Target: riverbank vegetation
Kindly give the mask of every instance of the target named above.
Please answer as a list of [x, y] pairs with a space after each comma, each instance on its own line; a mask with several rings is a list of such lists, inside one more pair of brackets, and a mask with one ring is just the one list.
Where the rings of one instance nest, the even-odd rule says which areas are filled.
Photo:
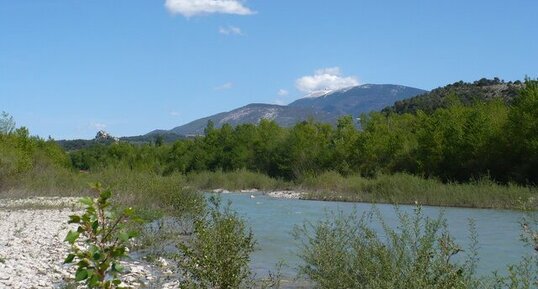
[[410, 203], [417, 202], [430, 205], [505, 208], [516, 208], [536, 195], [538, 178], [538, 138], [538, 81], [528, 79], [511, 105], [496, 99], [464, 105], [455, 95], [443, 101], [451, 104], [429, 112], [418, 111], [411, 113], [374, 112], [360, 117], [360, 130], [351, 116], [341, 118], [336, 127], [312, 121], [300, 123], [291, 128], [283, 128], [268, 120], [262, 120], [258, 125], [248, 124], [232, 127], [226, 124], [219, 128], [209, 123], [204, 135], [167, 144], [156, 139], [155, 143], [142, 145], [123, 142], [100, 144], [74, 151], [64, 152], [54, 141], [31, 136], [26, 128], [16, 128], [13, 119], [5, 113], [1, 119], [0, 148], [0, 189], [14, 195], [29, 191], [35, 194], [56, 194], [75, 195], [90, 182], [100, 181], [115, 190], [126, 202], [135, 203], [148, 198], [156, 202], [165, 202], [177, 194], [188, 201], [185, 210], [196, 202], [192, 192], [223, 188], [230, 190], [248, 189], [271, 190], [298, 190], [308, 192], [307, 198], [329, 200]]

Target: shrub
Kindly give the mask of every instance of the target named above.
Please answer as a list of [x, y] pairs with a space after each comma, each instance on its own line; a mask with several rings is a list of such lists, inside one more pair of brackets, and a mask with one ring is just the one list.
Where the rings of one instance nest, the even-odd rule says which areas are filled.
[[189, 245], [179, 244], [180, 249], [184, 256], [179, 265], [185, 273], [186, 278], [182, 285], [187, 288], [216, 288], [223, 289], [240, 288], [246, 285], [250, 279], [251, 273], [249, 267], [250, 255], [253, 251], [255, 242], [252, 233], [247, 227], [244, 221], [236, 213], [231, 210], [230, 204], [222, 208], [219, 198], [211, 197], [205, 214], [195, 221], [193, 238]]
[[[518, 289], [525, 289], [538, 288], [538, 226], [538, 212], [534, 211], [527, 211], [526, 217], [522, 219], [521, 223], [522, 229], [521, 240], [531, 249], [532, 253], [525, 256], [516, 264], [509, 265], [507, 275], [502, 276], [495, 273], [495, 278], [496, 284], [492, 288], [499, 289], [503, 288]], [[535, 204], [530, 204], [531, 207], [535, 207]]]
[[[87, 197], [81, 199], [81, 203], [87, 207], [83, 215], [70, 215], [69, 223], [78, 224], [77, 231], [70, 230], [64, 240], [71, 244], [71, 251], [64, 261], [66, 263], [76, 262], [77, 268], [75, 275], [75, 281], [79, 282], [83, 281], [90, 288], [120, 288], [121, 282], [118, 276], [123, 271], [119, 261], [127, 255], [128, 250], [127, 245], [130, 239], [136, 235], [134, 231], [129, 232], [125, 230], [125, 223], [134, 218], [131, 208], [126, 209], [120, 214], [116, 216], [111, 212], [109, 200], [112, 194], [110, 190], [103, 190], [98, 182], [93, 188], [98, 192], [99, 197], [95, 199]], [[79, 239], [83, 245], [81, 248], [77, 243]]]
[[[349, 215], [341, 213], [329, 215], [323, 220], [316, 223], [306, 223], [300, 227], [295, 227], [294, 237], [302, 241], [300, 256], [305, 263], [299, 267], [299, 272], [313, 281], [317, 288], [392, 288], [478, 288], [482, 284], [473, 276], [476, 262], [476, 250], [472, 247], [465, 263], [457, 263], [452, 260], [454, 256], [459, 254], [463, 251], [452, 239], [448, 233], [445, 219], [440, 216], [436, 220], [424, 216], [420, 207], [416, 207], [412, 215], [396, 209], [399, 225], [396, 231], [386, 224], [379, 211], [375, 208], [366, 214], [359, 215], [355, 212]], [[376, 230], [372, 225], [372, 221], [377, 221], [382, 230]]]

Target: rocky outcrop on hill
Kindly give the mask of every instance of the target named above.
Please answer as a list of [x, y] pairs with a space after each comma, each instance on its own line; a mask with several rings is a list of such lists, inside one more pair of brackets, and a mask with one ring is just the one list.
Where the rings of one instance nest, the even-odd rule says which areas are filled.
[[103, 130], [99, 130], [101, 131], [98, 131], [94, 139], [95, 141], [100, 142], [108, 142], [110, 141], [115, 142], [119, 141], [119, 138], [115, 137], [114, 137], [107, 132]]

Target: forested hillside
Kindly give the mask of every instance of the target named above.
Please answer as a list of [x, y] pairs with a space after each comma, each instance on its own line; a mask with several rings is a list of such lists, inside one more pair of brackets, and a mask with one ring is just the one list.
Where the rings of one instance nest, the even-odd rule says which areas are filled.
[[510, 104], [518, 94], [518, 90], [522, 88], [523, 84], [519, 81], [511, 82], [505, 82], [499, 78], [489, 79], [483, 78], [479, 80], [469, 83], [461, 81], [438, 88], [420, 95], [395, 102], [395, 104], [382, 110], [386, 113], [393, 112], [401, 114], [406, 113], [414, 113], [420, 110], [427, 113], [431, 113], [438, 108], [446, 108], [451, 105], [451, 102], [456, 99], [465, 105], [469, 105], [483, 101], [497, 100]]

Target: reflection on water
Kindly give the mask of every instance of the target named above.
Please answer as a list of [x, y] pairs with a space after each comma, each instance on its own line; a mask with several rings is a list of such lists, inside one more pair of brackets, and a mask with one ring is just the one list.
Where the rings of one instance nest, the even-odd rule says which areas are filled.
[[[335, 211], [352, 212], [354, 208], [360, 213], [371, 209], [371, 204], [276, 199], [261, 195], [252, 198], [248, 195], [242, 194], [223, 194], [221, 198], [225, 201], [230, 200], [234, 209], [247, 220], [254, 232], [258, 245], [258, 250], [252, 255], [252, 268], [259, 275], [266, 275], [269, 270], [273, 270], [276, 263], [283, 260], [289, 266], [284, 270], [287, 275], [294, 275], [296, 267], [300, 261], [296, 254], [298, 245], [291, 235], [294, 225], [300, 225], [306, 220], [315, 221], [323, 217], [326, 211]], [[478, 268], [478, 273], [487, 273], [497, 270], [504, 273], [507, 264], [514, 263], [529, 251], [519, 239], [520, 233], [519, 221], [523, 216], [522, 212], [503, 210], [455, 208], [424, 207], [424, 213], [428, 216], [437, 217], [442, 209], [449, 225], [449, 230], [457, 243], [465, 249], [469, 243], [469, 219], [473, 219], [476, 224], [478, 236], [480, 262]], [[375, 205], [383, 214], [388, 224], [395, 225], [397, 219], [393, 207], [389, 205]], [[411, 211], [414, 206], [401, 206], [402, 210]]]

